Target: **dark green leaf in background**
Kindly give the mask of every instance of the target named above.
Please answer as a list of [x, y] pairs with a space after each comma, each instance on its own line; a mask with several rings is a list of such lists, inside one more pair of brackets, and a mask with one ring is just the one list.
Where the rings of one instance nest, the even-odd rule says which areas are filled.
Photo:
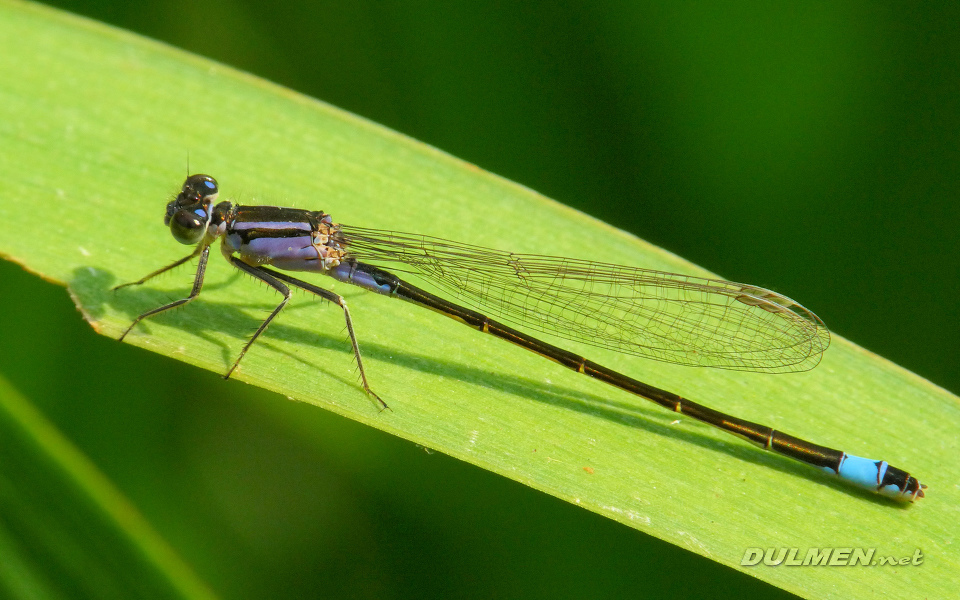
[[5, 598], [95, 597], [100, 598], [210, 598], [212, 594], [154, 531], [132, 505], [4, 379], [0, 378], [0, 590]]

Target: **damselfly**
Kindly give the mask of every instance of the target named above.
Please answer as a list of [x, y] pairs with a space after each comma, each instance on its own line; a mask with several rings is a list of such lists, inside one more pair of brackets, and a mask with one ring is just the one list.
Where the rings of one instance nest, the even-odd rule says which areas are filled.
[[[196, 174], [187, 178], [178, 196], [167, 205], [164, 221], [177, 241], [196, 247], [189, 255], [138, 280], [115, 288], [137, 285], [199, 256], [199, 264], [189, 296], [140, 314], [120, 337], [121, 341], [141, 320], [193, 301], [201, 292], [211, 244], [220, 238], [222, 253], [232, 265], [282, 293], [283, 301], [266, 317], [224, 376], [229, 377], [255, 341], [290, 300], [290, 284], [339, 305], [343, 311], [363, 389], [385, 407], [368, 382], [348, 306], [340, 295], [267, 267], [320, 273], [383, 295], [395, 297], [432, 310], [541, 355], [571, 369], [718, 428], [764, 448], [811, 465], [887, 497], [912, 501], [924, 496], [924, 485], [908, 473], [883, 461], [862, 458], [816, 444], [720, 412], [639, 381], [491, 319], [478, 309], [518, 326], [607, 349], [676, 364], [772, 373], [805, 371], [817, 366], [831, 338], [819, 317], [783, 295], [754, 286], [563, 257], [511, 253], [422, 235], [377, 230], [337, 224], [325, 212], [267, 206], [243, 206], [226, 201], [218, 203], [219, 186], [211, 176]], [[418, 275], [472, 308], [458, 305], [400, 279], [382, 267]]]

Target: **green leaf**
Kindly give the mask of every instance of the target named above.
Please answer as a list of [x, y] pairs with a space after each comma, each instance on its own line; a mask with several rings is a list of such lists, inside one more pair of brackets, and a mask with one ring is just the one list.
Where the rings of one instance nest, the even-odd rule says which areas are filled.
[[[956, 433], [960, 420], [956, 397], [836, 336], [820, 367], [807, 374], [774, 376], [682, 368], [569, 345], [603, 364], [713, 407], [854, 454], [889, 460], [929, 484], [928, 498], [909, 508], [860, 492], [821, 473], [670, 413], [425, 310], [317, 278], [349, 300], [371, 383], [394, 410], [381, 413], [360, 389], [339, 311], [300, 296], [245, 358], [234, 377], [341, 414], [516, 480], [801, 595], [812, 597], [875, 597], [878, 590], [908, 590], [912, 595], [936, 597], [956, 587], [960, 563], [953, 540], [960, 524]], [[65, 284], [88, 321], [102, 334], [117, 337], [138, 313], [187, 293], [192, 278], [185, 268], [142, 287], [111, 293], [110, 286], [137, 278], [188, 253], [161, 227], [161, 211], [188, 169], [217, 176], [224, 196], [242, 201], [326, 210], [343, 223], [428, 234], [515, 251], [561, 254], [703, 276], [703, 271], [662, 250], [416, 141], [283, 88], [148, 40], [35, 6], [0, 4], [0, 219], [0, 252], [49, 280]], [[222, 374], [278, 297], [214, 259], [202, 297], [188, 307], [139, 325], [125, 341]], [[918, 548], [927, 557], [921, 568], [742, 567], [740, 561], [748, 548], [875, 548], [879, 556], [911, 557]]]
[[137, 511], [88, 460], [0, 376], [0, 548], [0, 593], [3, 597], [190, 598], [210, 598], [212, 593], [152, 529]]

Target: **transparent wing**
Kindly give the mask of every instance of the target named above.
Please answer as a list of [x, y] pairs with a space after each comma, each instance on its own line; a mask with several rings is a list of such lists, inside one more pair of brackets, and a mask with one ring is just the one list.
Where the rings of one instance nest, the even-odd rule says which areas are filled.
[[830, 340], [829, 331], [815, 314], [785, 296], [755, 286], [570, 258], [505, 252], [433, 237], [342, 225], [337, 238], [352, 259], [377, 265], [390, 271], [416, 274], [459, 302], [513, 325], [612, 350], [676, 364], [773, 373], [803, 371], [816, 367]]

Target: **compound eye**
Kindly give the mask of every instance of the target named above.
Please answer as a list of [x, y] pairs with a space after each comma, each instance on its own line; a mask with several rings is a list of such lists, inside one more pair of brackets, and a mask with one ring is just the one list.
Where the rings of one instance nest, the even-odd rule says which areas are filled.
[[181, 193], [181, 197], [198, 201], [208, 200], [212, 201], [218, 196], [219, 190], [217, 182], [213, 177], [203, 174], [196, 174], [188, 177], [183, 186]]
[[203, 238], [205, 230], [206, 220], [195, 212], [187, 209], [183, 209], [176, 212], [170, 220], [169, 224], [173, 237], [179, 242], [186, 245], [191, 245], [196, 244]]

